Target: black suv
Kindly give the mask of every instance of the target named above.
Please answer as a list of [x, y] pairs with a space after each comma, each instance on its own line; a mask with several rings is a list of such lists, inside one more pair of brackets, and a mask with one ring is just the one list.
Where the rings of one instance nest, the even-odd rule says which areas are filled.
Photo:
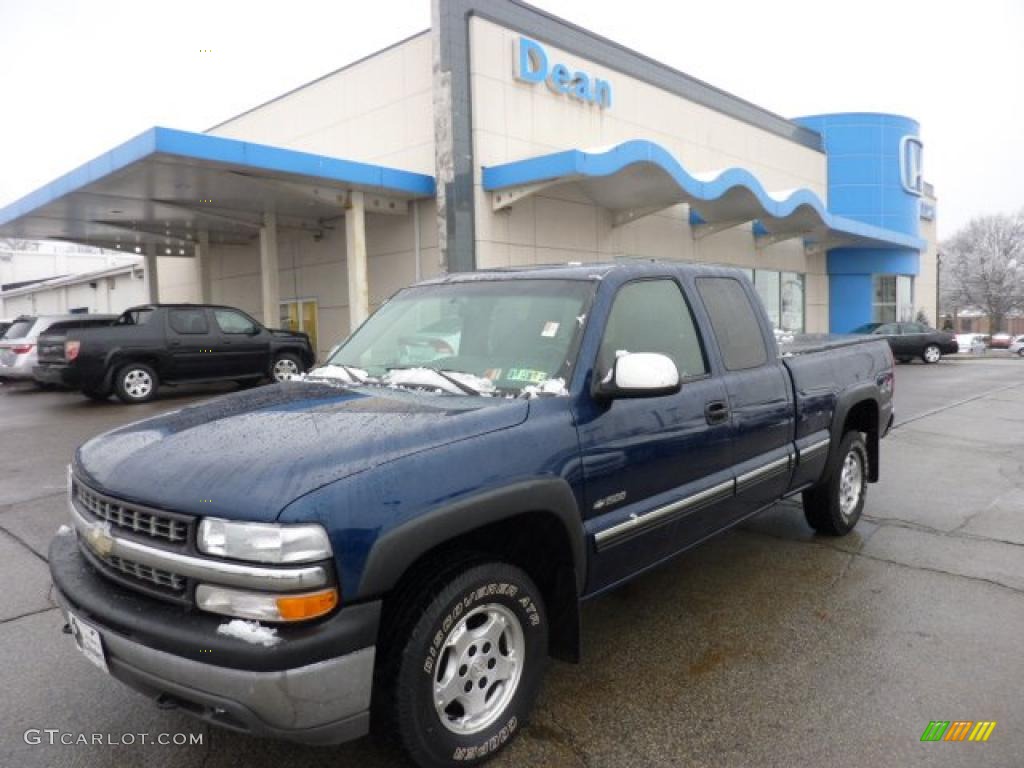
[[160, 384], [230, 380], [249, 385], [268, 378], [279, 381], [295, 378], [314, 364], [315, 354], [305, 333], [267, 329], [241, 310], [227, 306], [180, 304], [158, 304], [128, 308], [113, 325], [99, 328], [79, 329], [39, 337], [39, 363], [33, 371], [37, 382], [75, 387], [91, 398], [105, 400], [114, 392], [125, 403], [139, 403], [155, 399]]

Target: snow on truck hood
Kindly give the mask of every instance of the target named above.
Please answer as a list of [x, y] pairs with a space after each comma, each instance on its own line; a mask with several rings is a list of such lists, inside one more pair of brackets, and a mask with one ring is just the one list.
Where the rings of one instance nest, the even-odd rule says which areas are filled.
[[428, 394], [378, 387], [351, 387], [309, 381], [282, 383], [227, 396], [128, 425], [94, 438], [80, 448], [75, 459], [86, 480], [111, 496], [160, 508], [193, 514], [259, 521], [273, 520], [288, 503], [319, 487], [401, 457], [520, 424], [526, 418], [529, 406], [526, 400]]

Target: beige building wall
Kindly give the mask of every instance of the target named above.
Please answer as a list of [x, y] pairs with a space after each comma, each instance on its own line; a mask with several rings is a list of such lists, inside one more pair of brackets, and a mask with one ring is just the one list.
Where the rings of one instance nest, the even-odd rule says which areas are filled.
[[209, 134], [397, 168], [434, 175], [434, 142], [431, 39], [427, 31], [370, 57], [355, 63], [210, 129]]
[[647, 139], [667, 148], [690, 173], [706, 173], [739, 166], [752, 172], [771, 193], [805, 187], [827, 199], [827, 168], [824, 154], [545, 44], [550, 63], [562, 62], [613, 83], [612, 106], [604, 110], [553, 93], [542, 84], [526, 84], [514, 78], [516, 32], [474, 16], [470, 26], [475, 174], [477, 262], [479, 268], [609, 260], [622, 256], [695, 261], [754, 268], [798, 271], [806, 274], [806, 326], [809, 333], [828, 330], [828, 289], [824, 256], [807, 256], [799, 239], [756, 250], [750, 224], [696, 240], [691, 233], [688, 207], [681, 204], [615, 228], [610, 211], [593, 204], [575, 184], [545, 189], [503, 211], [493, 212], [489, 194], [483, 191], [481, 168], [567, 149], [607, 148], [631, 139]]

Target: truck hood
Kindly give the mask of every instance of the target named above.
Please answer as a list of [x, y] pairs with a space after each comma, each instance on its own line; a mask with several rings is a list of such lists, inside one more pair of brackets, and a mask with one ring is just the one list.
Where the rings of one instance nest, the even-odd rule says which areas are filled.
[[408, 455], [517, 425], [526, 418], [529, 406], [522, 400], [430, 394], [376, 387], [345, 387], [323, 383], [288, 382], [230, 395], [116, 429], [86, 442], [76, 453], [76, 470], [99, 490], [117, 498], [184, 513], [260, 521], [273, 521], [287, 504], [318, 487]]

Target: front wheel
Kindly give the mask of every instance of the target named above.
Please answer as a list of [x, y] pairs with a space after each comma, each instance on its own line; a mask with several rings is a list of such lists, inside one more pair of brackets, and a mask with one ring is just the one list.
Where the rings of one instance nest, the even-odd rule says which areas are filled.
[[115, 390], [119, 399], [128, 404], [137, 404], [151, 401], [156, 397], [159, 385], [159, 381], [156, 372], [148, 365], [141, 363], [129, 363], [121, 368], [115, 376]]
[[868, 456], [865, 441], [860, 432], [851, 431], [845, 434], [840, 444], [837, 463], [831, 473], [817, 485], [803, 493], [803, 507], [808, 524], [819, 533], [836, 536], [845, 535], [854, 529], [862, 513], [866, 499], [868, 471]]
[[301, 361], [295, 354], [286, 352], [276, 355], [271, 366], [271, 376], [275, 382], [279, 382], [291, 380], [300, 376], [304, 370]]
[[446, 768], [480, 763], [503, 749], [525, 724], [539, 689], [547, 660], [548, 627], [544, 604], [538, 588], [524, 571], [504, 563], [492, 562], [469, 567], [424, 596], [430, 600], [419, 615], [398, 632], [410, 632], [395, 662], [398, 666], [391, 695], [394, 703], [393, 719], [400, 741], [417, 764], [425, 768]]
[[937, 345], [931, 344], [925, 347], [922, 354], [922, 358], [926, 364], [933, 364], [939, 362], [942, 356], [940, 348]]

